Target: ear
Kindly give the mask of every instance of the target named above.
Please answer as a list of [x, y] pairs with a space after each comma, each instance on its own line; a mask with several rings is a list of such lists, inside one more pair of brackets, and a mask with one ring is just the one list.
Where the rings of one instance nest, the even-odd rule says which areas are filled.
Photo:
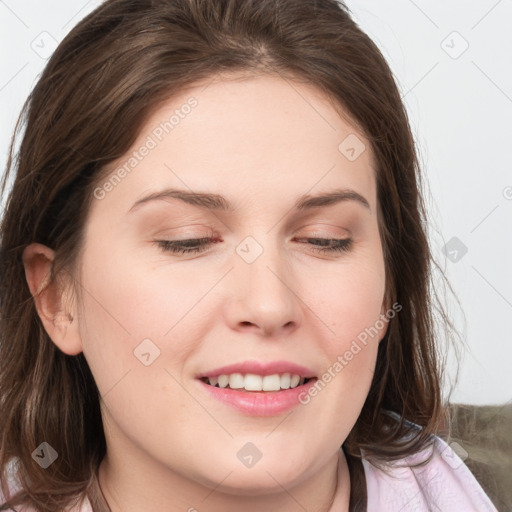
[[386, 296], [383, 301], [380, 314], [380, 319], [385, 322], [385, 325], [381, 331], [379, 335], [379, 344], [383, 339], [388, 331], [389, 325], [389, 320], [392, 312], [392, 317], [396, 314], [394, 310], [391, 306], [389, 298]]
[[58, 279], [50, 282], [51, 271], [55, 255], [53, 250], [41, 244], [33, 243], [26, 247], [22, 255], [26, 278], [30, 291], [34, 299], [36, 309], [46, 331], [57, 347], [67, 355], [76, 355], [82, 352], [82, 344], [78, 326], [77, 312], [74, 307], [71, 299], [70, 286], [65, 287], [58, 283]]

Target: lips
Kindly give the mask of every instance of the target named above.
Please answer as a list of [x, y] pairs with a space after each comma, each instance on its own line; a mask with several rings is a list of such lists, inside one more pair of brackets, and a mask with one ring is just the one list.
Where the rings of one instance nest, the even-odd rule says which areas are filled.
[[[281, 414], [301, 404], [299, 397], [306, 392], [318, 380], [313, 370], [297, 363], [282, 360], [273, 362], [246, 361], [216, 368], [197, 374], [196, 378], [201, 388], [211, 397], [243, 414], [251, 416], [273, 416]], [[259, 382], [260, 378], [263, 389], [259, 390]], [[231, 383], [238, 389], [231, 389]], [[280, 385], [277, 384], [278, 376]]]
[[279, 415], [285, 413], [291, 409], [304, 406], [301, 396], [307, 395], [311, 387], [315, 385], [317, 378], [312, 378], [305, 383], [294, 388], [286, 389], [282, 389], [278, 391], [248, 391], [237, 389], [223, 388], [219, 388], [206, 383], [199, 379], [197, 381], [198, 385], [206, 394], [220, 403], [222, 407], [228, 407], [238, 412], [248, 416], [257, 416], [266, 417]]

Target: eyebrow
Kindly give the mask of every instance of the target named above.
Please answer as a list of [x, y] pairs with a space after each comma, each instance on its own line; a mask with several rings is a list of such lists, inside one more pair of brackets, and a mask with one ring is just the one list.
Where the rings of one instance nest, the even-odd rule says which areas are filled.
[[[210, 210], [233, 212], [237, 209], [226, 198], [218, 194], [170, 188], [167, 189], [149, 194], [136, 201], [132, 206], [128, 212], [129, 213], [137, 209], [143, 204], [153, 201], [171, 199], [176, 199], [191, 205]], [[343, 201], [355, 201], [371, 211], [369, 203], [362, 195], [355, 191], [350, 189], [336, 189], [329, 192], [312, 195], [305, 194], [297, 198], [292, 208], [298, 211], [304, 211], [316, 208], [333, 205]]]

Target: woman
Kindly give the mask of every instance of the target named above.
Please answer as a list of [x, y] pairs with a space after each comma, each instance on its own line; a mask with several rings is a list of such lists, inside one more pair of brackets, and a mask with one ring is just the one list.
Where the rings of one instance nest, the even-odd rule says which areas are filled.
[[437, 345], [434, 337], [429, 275], [430, 263], [417, 159], [407, 117], [391, 73], [379, 50], [352, 20], [346, 8], [333, 0], [169, 0], [160, 2], [117, 0], [105, 2], [71, 31], [54, 53], [26, 104], [26, 127], [17, 158], [10, 158], [8, 171], [17, 172], [2, 223], [0, 369], [3, 510], [78, 511], [178, 510], [239, 511], [455, 510], [496, 510], [455, 452], [437, 436], [444, 421]]

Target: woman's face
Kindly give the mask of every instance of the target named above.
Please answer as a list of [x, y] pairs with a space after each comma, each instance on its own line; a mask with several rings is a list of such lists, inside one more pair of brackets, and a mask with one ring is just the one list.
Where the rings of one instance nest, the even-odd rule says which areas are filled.
[[[271, 76], [232, 80], [221, 79], [186, 90], [161, 107], [150, 117], [130, 151], [110, 167], [110, 178], [98, 184], [88, 220], [79, 276], [83, 298], [79, 322], [81, 346], [100, 391], [109, 461], [149, 475], [176, 473], [212, 488], [219, 485], [233, 493], [269, 492], [293, 485], [313, 475], [334, 456], [355, 423], [367, 395], [374, 372], [378, 343], [386, 331], [383, 325], [385, 279], [383, 255], [378, 231], [375, 172], [368, 140], [343, 120], [317, 89]], [[296, 391], [240, 391], [215, 389], [198, 377], [215, 374], [224, 366], [233, 366], [219, 373], [256, 375], [240, 382], [241, 375], [230, 377], [232, 385], [289, 385], [286, 372], [321, 379], [327, 372], [331, 376], [315, 394], [313, 380]], [[339, 191], [338, 200], [320, 200], [297, 208], [298, 202]], [[187, 253], [171, 252], [180, 240]], [[183, 240], [209, 239], [206, 246]], [[179, 190], [186, 197], [173, 196], [169, 189]], [[214, 198], [192, 196], [191, 193], [212, 194]]]

